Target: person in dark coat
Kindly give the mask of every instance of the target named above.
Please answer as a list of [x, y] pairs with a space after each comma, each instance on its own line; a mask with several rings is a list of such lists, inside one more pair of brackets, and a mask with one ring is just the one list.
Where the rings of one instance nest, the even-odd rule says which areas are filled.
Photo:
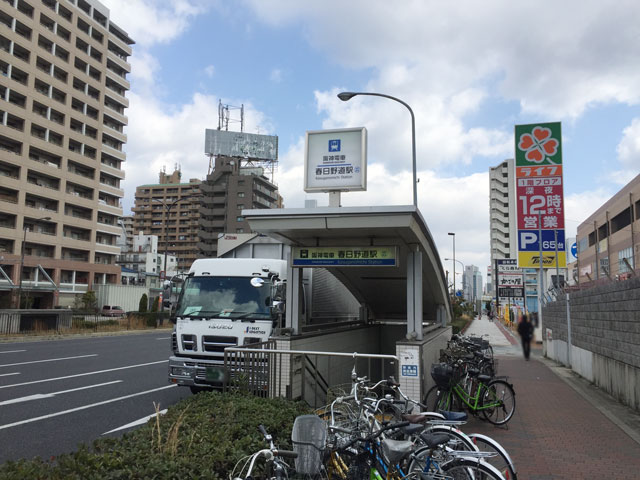
[[523, 350], [524, 356], [526, 360], [529, 360], [530, 354], [530, 346], [533, 335], [534, 329], [533, 325], [528, 314], [524, 314], [519, 324], [517, 329], [521, 339]]

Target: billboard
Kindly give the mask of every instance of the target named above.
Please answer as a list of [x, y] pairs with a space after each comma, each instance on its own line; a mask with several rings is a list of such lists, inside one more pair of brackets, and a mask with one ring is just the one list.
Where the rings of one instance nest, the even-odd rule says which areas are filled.
[[502, 298], [517, 299], [523, 300], [524, 294], [524, 279], [522, 270], [518, 268], [517, 259], [498, 259], [496, 262], [497, 268], [496, 277], [497, 293], [498, 299]]
[[566, 260], [562, 156], [561, 123], [515, 125], [515, 146], [518, 247], [518, 265], [522, 268], [539, 268], [541, 256], [543, 268], [566, 268]]
[[363, 127], [356, 128], [315, 131], [306, 131], [304, 186], [304, 191], [309, 192], [346, 191], [361, 191], [366, 189], [367, 130]]
[[205, 129], [205, 154], [217, 156], [220, 155], [225, 156], [267, 161], [277, 161], [278, 153], [278, 137], [274, 136], [208, 129]]

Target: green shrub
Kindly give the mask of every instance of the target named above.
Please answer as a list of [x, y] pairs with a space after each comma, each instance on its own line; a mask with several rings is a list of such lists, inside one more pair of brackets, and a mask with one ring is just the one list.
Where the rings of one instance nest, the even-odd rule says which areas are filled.
[[224, 394], [217, 392], [205, 392], [188, 398], [170, 408], [165, 415], [151, 420], [144, 426], [117, 439], [100, 439], [95, 441], [92, 448], [83, 446], [76, 452], [59, 456], [54, 465], [38, 459], [32, 460], [9, 461], [0, 466], [0, 478], [95, 479], [184, 479], [226, 479], [239, 459], [264, 447], [264, 442], [256, 427], [263, 423], [281, 449], [291, 449], [290, 434], [295, 416], [310, 413], [306, 404], [279, 399], [265, 399], [243, 394]]
[[159, 297], [155, 297], [152, 304], [151, 311], [152, 312], [157, 312], [159, 308], [159, 302], [160, 298]]
[[143, 294], [139, 302], [139, 306], [138, 311], [141, 312], [147, 312], [148, 308], [148, 299], [147, 294]]

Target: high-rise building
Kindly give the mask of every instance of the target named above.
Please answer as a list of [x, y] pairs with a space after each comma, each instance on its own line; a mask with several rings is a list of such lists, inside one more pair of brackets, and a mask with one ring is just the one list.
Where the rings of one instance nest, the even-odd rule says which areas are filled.
[[115, 242], [121, 231], [117, 221], [122, 214], [121, 199], [124, 193], [120, 184], [125, 175], [123, 170], [127, 100], [125, 96], [130, 87], [127, 76], [130, 71], [128, 60], [133, 42], [126, 33], [109, 19], [109, 10], [95, 0], [4, 0], [0, 5], [0, 94], [3, 101], [0, 110], [0, 266], [0, 290], [14, 295], [0, 294], [2, 307], [21, 296], [23, 306], [42, 307], [71, 304], [77, 295], [86, 292], [95, 284], [114, 284], [119, 282], [120, 268], [115, 264], [119, 249]]
[[[514, 161], [510, 159], [502, 162], [498, 165], [490, 168], [489, 174], [490, 182], [490, 239], [491, 265], [495, 265], [495, 259], [502, 259], [517, 258], [517, 234]], [[492, 295], [496, 296], [495, 283]]]
[[199, 249], [199, 255], [203, 257], [217, 257], [217, 238], [224, 233], [250, 233], [251, 230], [241, 214], [243, 209], [278, 208], [282, 206], [282, 198], [279, 194], [277, 186], [265, 176], [263, 168], [247, 165], [248, 161], [238, 158], [219, 155], [215, 159], [215, 166], [201, 186], [202, 194], [202, 208], [200, 212]]
[[133, 231], [159, 237], [158, 250], [163, 262], [165, 254], [176, 256], [177, 266], [177, 273], [186, 272], [197, 257], [198, 231], [198, 221], [200, 205], [201, 183], [200, 179], [190, 179], [189, 183], [181, 183], [181, 172], [178, 168], [170, 175], [160, 171], [158, 184], [141, 185], [136, 188], [133, 220]]
[[474, 302], [480, 299], [483, 294], [482, 283], [482, 275], [478, 267], [473, 265], [466, 265], [463, 274], [463, 288], [464, 298], [470, 302]]

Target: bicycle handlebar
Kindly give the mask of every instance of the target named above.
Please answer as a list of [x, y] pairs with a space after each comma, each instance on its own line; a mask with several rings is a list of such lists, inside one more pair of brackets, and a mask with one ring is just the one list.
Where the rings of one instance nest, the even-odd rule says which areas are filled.
[[274, 456], [278, 457], [287, 458], [294, 458], [294, 459], [298, 457], [298, 453], [294, 451], [286, 450], [273, 450], [273, 452]]

